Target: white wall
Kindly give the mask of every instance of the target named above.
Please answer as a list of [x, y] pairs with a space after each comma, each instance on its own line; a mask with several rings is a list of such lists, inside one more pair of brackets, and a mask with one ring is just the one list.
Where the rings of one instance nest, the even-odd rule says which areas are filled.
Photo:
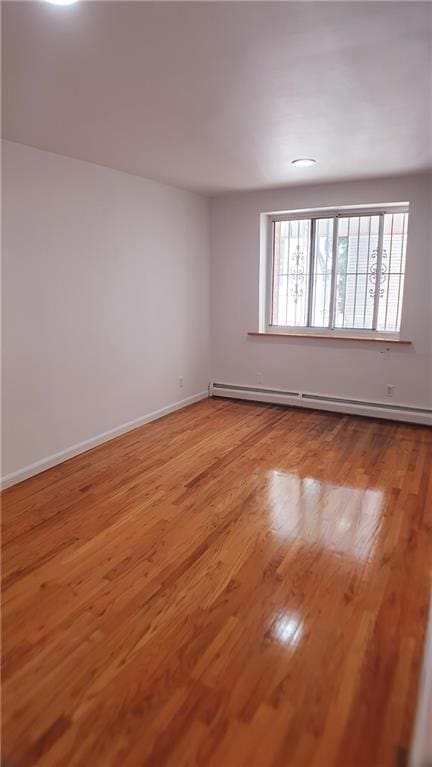
[[[431, 247], [432, 192], [431, 175], [309, 186], [220, 196], [210, 201], [211, 275], [209, 261], [208, 199], [118, 171], [3, 141], [3, 290], [2, 477], [132, 421], [205, 391], [209, 380], [255, 386], [259, 372], [264, 386], [386, 402], [385, 384], [396, 385], [394, 402], [413, 407], [432, 407], [432, 258]], [[383, 359], [374, 343], [315, 339], [250, 338], [246, 332], [258, 329], [259, 255], [259, 218], [261, 212], [334, 205], [391, 202], [410, 201], [407, 271], [402, 334], [413, 341], [412, 347], [392, 346], [389, 359]], [[209, 365], [209, 276], [211, 284], [212, 369]], [[178, 377], [184, 376], [184, 388], [179, 388]]]
[[[212, 361], [212, 381], [252, 386], [257, 384], [257, 373], [262, 373], [262, 386], [376, 401], [389, 402], [384, 393], [387, 382], [396, 386], [392, 402], [415, 407], [432, 407], [432, 244], [431, 231], [432, 209], [432, 175], [418, 175], [397, 178], [304, 186], [277, 190], [225, 195], [211, 200], [211, 225]], [[271, 211], [400, 201], [410, 201], [410, 210], [404, 307], [401, 331], [403, 337], [412, 340], [412, 347], [392, 345], [388, 359], [383, 359], [377, 343], [315, 339], [249, 338], [247, 333], [258, 329], [259, 259], [259, 213]]]
[[[207, 389], [209, 377], [209, 272], [208, 201], [201, 196], [96, 165], [67, 158], [9, 142], [3, 142], [3, 389], [2, 393], [3, 435], [2, 477], [92, 437]], [[179, 388], [178, 377], [184, 376], [184, 388]]]

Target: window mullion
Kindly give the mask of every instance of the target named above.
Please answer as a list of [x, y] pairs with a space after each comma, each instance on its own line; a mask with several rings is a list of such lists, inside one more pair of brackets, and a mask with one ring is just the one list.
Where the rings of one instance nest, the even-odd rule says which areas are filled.
[[[266, 287], [267, 293], [267, 307], [268, 315], [265, 319], [270, 327], [274, 324], [274, 303], [275, 299], [274, 295], [275, 289], [275, 259], [276, 255], [275, 250], [275, 231], [277, 223], [276, 221], [272, 221], [268, 233], [268, 247], [271, 254], [270, 269], [267, 270], [267, 283]], [[277, 285], [277, 290], [280, 288]]]
[[336, 272], [337, 250], [338, 228], [338, 217], [336, 216], [333, 220], [333, 236], [332, 259], [331, 287], [329, 313], [329, 321], [328, 326], [331, 330], [334, 326], [335, 305], [336, 289]]
[[378, 240], [377, 257], [375, 279], [375, 284], [374, 307], [372, 329], [376, 331], [378, 322], [378, 315], [380, 294], [381, 278], [382, 262], [383, 244], [384, 222], [384, 214], [380, 214]]
[[316, 219], [311, 219], [310, 242], [309, 270], [308, 285], [308, 300], [307, 323], [307, 327], [311, 327], [312, 323], [313, 286], [313, 278], [315, 263], [315, 249], [316, 245], [315, 241], [316, 233]]

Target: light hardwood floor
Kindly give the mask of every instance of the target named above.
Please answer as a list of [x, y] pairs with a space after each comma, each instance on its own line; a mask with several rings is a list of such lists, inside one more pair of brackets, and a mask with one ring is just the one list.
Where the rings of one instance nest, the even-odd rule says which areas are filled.
[[432, 431], [426, 428], [319, 412], [213, 399], [188, 407], [62, 464], [3, 493], [3, 622], [3, 754], [12, 766], [96, 767], [399, 767], [405, 761], [413, 720], [430, 589], [432, 492], [431, 487]]

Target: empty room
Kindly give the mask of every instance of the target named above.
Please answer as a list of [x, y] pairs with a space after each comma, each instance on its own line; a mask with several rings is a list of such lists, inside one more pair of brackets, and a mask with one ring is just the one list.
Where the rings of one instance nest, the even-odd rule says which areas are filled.
[[256, 1], [2, 0], [2, 322], [1, 393], [2, 767], [432, 767], [432, 2], [292, 2]]

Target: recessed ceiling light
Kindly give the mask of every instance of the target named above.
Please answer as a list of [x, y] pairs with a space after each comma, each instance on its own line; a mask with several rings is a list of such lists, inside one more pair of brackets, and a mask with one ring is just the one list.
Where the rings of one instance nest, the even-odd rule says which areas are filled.
[[65, 6], [73, 4], [79, 1], [77, 0], [46, 0], [48, 3], [61, 6]]
[[315, 159], [311, 158], [299, 158], [292, 161], [292, 164], [298, 167], [308, 167], [313, 165], [317, 162]]

